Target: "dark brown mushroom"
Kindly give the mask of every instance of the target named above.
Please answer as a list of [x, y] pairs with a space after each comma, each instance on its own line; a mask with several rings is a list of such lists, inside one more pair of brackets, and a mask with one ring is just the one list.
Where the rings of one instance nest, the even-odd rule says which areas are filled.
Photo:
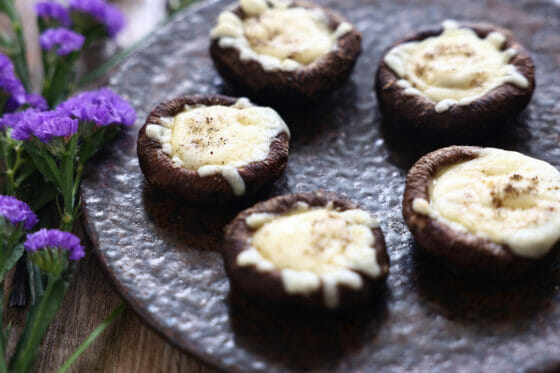
[[480, 38], [485, 38], [490, 32], [498, 32], [505, 36], [505, 41], [502, 46], [502, 51], [512, 48], [517, 52], [509, 61], [529, 82], [528, 87], [524, 88], [508, 83], [500, 85], [486, 93], [481, 97], [466, 105], [453, 105], [448, 110], [441, 112], [435, 111], [435, 102], [427, 97], [404, 94], [404, 88], [397, 84], [401, 77], [386, 64], [384, 58], [391, 49], [405, 42], [420, 41], [439, 35], [443, 32], [443, 28], [422, 31], [401, 40], [388, 49], [382, 58], [377, 71], [375, 88], [380, 106], [383, 112], [393, 124], [398, 126], [402, 125], [425, 131], [452, 134], [460, 134], [475, 135], [485, 132], [502, 125], [504, 120], [517, 114], [527, 106], [532, 96], [535, 86], [535, 78], [534, 65], [528, 52], [513, 36], [511, 32], [489, 24], [470, 24], [460, 23], [458, 27], [472, 29]]
[[[141, 169], [149, 183], [179, 196], [191, 203], [200, 204], [217, 204], [223, 202], [227, 202], [243, 197], [235, 194], [229, 182], [219, 173], [200, 177], [197, 171], [175, 165], [170, 156], [163, 151], [161, 143], [146, 134], [146, 127], [152, 123], [158, 123], [161, 117], [173, 117], [183, 111], [185, 106], [211, 106], [215, 105], [226, 106], [233, 106], [239, 99], [220, 95], [195, 95], [177, 98], [159, 105], [149, 114], [144, 125], [139, 132], [137, 143], [137, 153]], [[269, 153], [265, 160], [252, 162], [237, 169], [245, 185], [243, 196], [254, 193], [264, 186], [271, 183], [282, 175], [287, 165], [289, 145], [289, 133], [283, 131], [270, 140]]]
[[[374, 238], [375, 259], [379, 267], [379, 274], [374, 277], [367, 275], [359, 270], [348, 268], [360, 276], [363, 284], [357, 290], [339, 283], [335, 286], [338, 293], [338, 304], [334, 307], [327, 307], [324, 292], [325, 282], [321, 279], [320, 287], [305, 295], [286, 291], [282, 278], [282, 268], [275, 267], [272, 269], [260, 271], [253, 265], [240, 266], [237, 261], [238, 256], [247, 250], [251, 249], [251, 240], [256, 231], [247, 224], [247, 218], [253, 214], [264, 213], [279, 215], [293, 211], [301, 201], [311, 208], [326, 207], [330, 202], [334, 211], [343, 211], [351, 209], [359, 209], [358, 205], [347, 198], [332, 192], [317, 191], [312, 193], [296, 193], [273, 198], [257, 204], [253, 207], [241, 212], [226, 228], [225, 240], [223, 252], [225, 266], [233, 288], [252, 300], [265, 305], [290, 309], [323, 310], [337, 311], [350, 309], [367, 304], [379, 291], [380, 286], [388, 275], [389, 267], [389, 258], [386, 251], [383, 233], [379, 227], [370, 228]], [[286, 242], [286, 248], [290, 247], [290, 242]]]
[[523, 257], [514, 253], [507, 244], [494, 242], [488, 239], [467, 231], [460, 231], [446, 223], [414, 208], [414, 200], [422, 199], [430, 203], [430, 184], [442, 168], [477, 158], [483, 148], [472, 146], [450, 146], [430, 153], [421, 158], [409, 171], [407, 177], [402, 209], [404, 218], [408, 227], [419, 244], [418, 248], [436, 258], [453, 271], [477, 279], [507, 280], [516, 278], [524, 274], [534, 267], [539, 263], [545, 263], [559, 248], [558, 242], [544, 257], [538, 258]]
[[[259, 101], [277, 104], [304, 104], [318, 100], [339, 87], [347, 80], [361, 51], [361, 34], [353, 27], [349, 31], [336, 39], [336, 47], [307, 65], [302, 65], [294, 70], [279, 69], [267, 70], [258, 60], [241, 58], [239, 49], [232, 47], [220, 47], [219, 38], [211, 40], [210, 53], [217, 69], [226, 82], [242, 93]], [[288, 7], [299, 7], [307, 9], [320, 9], [326, 16], [330, 29], [334, 31], [342, 24], [349, 22], [336, 12], [304, 1], [292, 1]], [[247, 16], [239, 5], [231, 11], [243, 20]]]

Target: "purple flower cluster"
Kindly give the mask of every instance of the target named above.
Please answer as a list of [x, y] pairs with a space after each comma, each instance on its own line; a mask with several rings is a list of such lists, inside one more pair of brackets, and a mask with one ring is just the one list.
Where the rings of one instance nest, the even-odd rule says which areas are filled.
[[104, 88], [99, 90], [85, 92], [77, 95], [62, 103], [57, 107], [57, 111], [64, 113], [82, 121], [92, 122], [99, 126], [116, 125], [131, 125], [135, 122], [136, 114], [134, 110], [127, 101], [109, 89]]
[[71, 23], [70, 15], [68, 9], [62, 5], [56, 2], [52, 1], [43, 1], [39, 2], [35, 5], [35, 9], [38, 16], [46, 20], [55, 20], [59, 22], [62, 26], [70, 27]]
[[113, 37], [125, 26], [125, 20], [122, 13], [118, 7], [103, 0], [69, 0], [70, 10], [88, 14], [100, 23], [104, 25], [109, 36]]
[[66, 28], [58, 27], [60, 28], [54, 28], [48, 29], [41, 34], [40, 39], [40, 43], [43, 50], [50, 50], [58, 46], [57, 53], [58, 55], [63, 56], [70, 54], [70, 53], [81, 49], [85, 41], [85, 37]]
[[48, 104], [44, 97], [38, 94], [27, 94], [26, 97], [26, 104], [33, 108], [37, 108], [39, 110], [43, 111], [48, 109]]
[[[63, 113], [55, 110], [51, 111], [40, 112], [32, 110], [23, 111], [21, 117], [15, 118], [17, 121], [11, 135], [13, 139], [25, 141], [30, 139], [32, 135], [44, 143], [50, 142], [53, 137], [66, 137], [75, 134], [78, 130], [78, 121], [69, 117]], [[7, 124], [13, 124], [13, 122]]]
[[34, 252], [45, 249], [54, 248], [62, 249], [69, 252], [69, 260], [76, 261], [85, 256], [85, 251], [84, 247], [80, 245], [80, 239], [71, 233], [61, 231], [56, 229], [46, 229], [44, 228], [34, 233], [28, 235], [24, 246], [27, 251]]
[[0, 52], [0, 93], [3, 92], [8, 95], [12, 102], [8, 104], [12, 110], [25, 103], [26, 99], [26, 92], [20, 80], [16, 77], [13, 64], [9, 58]]
[[27, 116], [32, 112], [39, 112], [40, 110], [33, 108], [26, 109], [28, 110], [17, 112], [4, 114], [0, 119], [0, 131], [7, 127], [10, 128], [15, 128], [17, 124], [23, 120]]
[[16, 225], [22, 222], [24, 227], [27, 230], [31, 229], [38, 221], [36, 214], [35, 214], [27, 204], [15, 198], [10, 196], [0, 195], [0, 215], [10, 222], [11, 224]]
[[38, 108], [45, 111], [48, 107], [47, 103], [42, 96], [34, 94], [27, 94], [23, 85], [16, 75], [15, 73], [13, 64], [9, 58], [0, 52], [0, 96], [3, 93], [9, 97], [4, 107], [0, 107], [0, 111], [9, 112], [15, 111], [16, 109], [25, 104]]
[[7, 114], [0, 118], [0, 130], [6, 127], [13, 128], [11, 137], [16, 140], [27, 141], [33, 136], [37, 138], [44, 143], [48, 143], [55, 137], [65, 137], [70, 136], [78, 132], [79, 121], [91, 122], [98, 126], [117, 125], [131, 125], [135, 122], [136, 116], [135, 111], [128, 102], [109, 89], [102, 89], [98, 90], [85, 92], [73, 97], [59, 105], [55, 110], [47, 111], [41, 111], [36, 108], [30, 108], [24, 111]]

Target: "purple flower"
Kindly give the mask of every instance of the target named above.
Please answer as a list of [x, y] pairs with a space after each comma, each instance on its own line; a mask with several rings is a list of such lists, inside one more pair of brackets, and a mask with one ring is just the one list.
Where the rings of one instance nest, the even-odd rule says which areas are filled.
[[64, 56], [70, 53], [81, 49], [85, 41], [85, 37], [70, 30], [61, 27], [59, 28], [54, 28], [48, 29], [41, 34], [40, 39], [41, 46], [43, 50], [50, 50], [58, 46], [57, 55]]
[[87, 121], [92, 122], [99, 126], [116, 125], [131, 125], [135, 122], [136, 116], [135, 111], [127, 101], [109, 89], [105, 88], [99, 90], [84, 92], [69, 99], [58, 106], [56, 110], [62, 112], [82, 121]]
[[25, 102], [26, 94], [25, 90], [20, 80], [15, 76], [14, 67], [10, 59], [4, 54], [0, 53], [0, 93], [3, 92], [8, 96], [11, 102], [7, 103], [6, 107], [10, 110], [14, 110]]
[[24, 245], [25, 249], [30, 252], [35, 252], [46, 249], [53, 249], [57, 248], [68, 251], [69, 255], [68, 259], [75, 262], [85, 256], [85, 251], [84, 247], [80, 245], [80, 239], [71, 233], [61, 231], [56, 229], [46, 229], [44, 228], [34, 233], [27, 235], [27, 239]]
[[16, 119], [20, 120], [16, 123], [11, 135], [13, 139], [18, 140], [27, 141], [33, 136], [37, 138], [44, 143], [50, 142], [53, 137], [65, 137], [70, 136], [76, 133], [78, 129], [78, 121], [56, 110], [41, 112], [30, 110], [24, 111], [22, 117]]
[[36, 108], [42, 111], [47, 110], [48, 108], [48, 104], [44, 97], [38, 94], [28, 94], [26, 95], [25, 104], [26, 104], [33, 108]]
[[26, 100], [25, 104], [29, 105], [29, 108], [24, 111], [15, 112], [11, 113], [7, 113], [0, 117], [0, 131], [6, 127], [13, 128], [24, 118], [31, 113], [35, 113], [43, 111], [48, 109], [48, 105], [46, 101], [42, 96], [35, 94], [26, 94]]
[[16, 225], [22, 222], [24, 227], [27, 230], [31, 229], [38, 221], [36, 214], [35, 214], [27, 204], [15, 198], [10, 196], [0, 195], [0, 215], [10, 222], [11, 224]]
[[52, 19], [57, 21], [61, 24], [67, 27], [70, 27], [71, 23], [70, 15], [68, 9], [62, 5], [56, 2], [52, 1], [42, 1], [35, 4], [35, 9], [38, 16], [46, 20]]
[[103, 0], [69, 0], [70, 10], [88, 14], [100, 23], [104, 25], [109, 36], [113, 37], [125, 26], [125, 20], [123, 14], [117, 6], [110, 4]]
[[18, 123], [22, 121], [22, 119], [29, 115], [32, 112], [39, 112], [40, 110], [33, 108], [26, 109], [28, 110], [17, 112], [4, 114], [0, 119], [0, 131], [6, 127], [15, 128]]

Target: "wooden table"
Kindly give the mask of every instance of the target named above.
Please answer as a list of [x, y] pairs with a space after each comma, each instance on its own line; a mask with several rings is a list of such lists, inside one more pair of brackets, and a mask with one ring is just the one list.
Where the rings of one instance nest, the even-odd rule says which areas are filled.
[[[211, 368], [173, 346], [151, 329], [130, 309], [126, 309], [122, 315], [99, 337], [72, 367], [71, 372], [215, 372]], [[63, 363], [105, 317], [122, 301], [105, 276], [92, 251], [88, 250], [85, 258], [79, 262], [71, 285], [59, 312], [46, 333], [35, 369], [39, 372], [52, 372], [59, 368]], [[145, 29], [146, 23], [154, 25], [158, 20], [154, 14], [164, 17], [164, 0], [118, 0], [129, 17], [128, 27], [123, 38], [116, 40], [120, 43], [130, 43], [134, 36], [139, 37], [137, 30]], [[35, 16], [31, 6], [37, 0], [18, 0], [17, 5], [23, 14], [30, 54], [30, 63], [35, 76], [40, 75], [35, 23], [31, 21]], [[10, 348], [14, 347], [14, 336], [20, 332], [24, 319], [24, 310], [9, 309], [7, 319], [13, 326]], [[144, 24], [144, 27], [136, 27], [137, 24]], [[145, 21], [146, 16], [151, 20]]]
[[[211, 368], [175, 348], [146, 325], [142, 321], [132, 310], [126, 309], [123, 313], [90, 347], [72, 367], [71, 372], [215, 372]], [[71, 285], [59, 312], [46, 333], [36, 367], [37, 372], [54, 372], [63, 363], [98, 324], [120, 303], [121, 299], [106, 278], [92, 251], [88, 249], [88, 255], [79, 262]], [[8, 320], [14, 320], [15, 326], [13, 335], [21, 330], [24, 312], [20, 310], [10, 309]]]

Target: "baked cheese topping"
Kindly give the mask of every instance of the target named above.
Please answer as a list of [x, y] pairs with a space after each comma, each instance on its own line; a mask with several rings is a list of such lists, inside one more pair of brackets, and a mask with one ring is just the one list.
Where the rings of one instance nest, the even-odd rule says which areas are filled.
[[249, 59], [259, 61], [265, 70], [294, 70], [301, 66], [309, 65], [336, 47], [338, 38], [353, 29], [349, 23], [343, 23], [334, 31], [330, 29], [326, 14], [321, 9], [308, 9], [300, 7], [289, 7], [289, 2], [257, 0], [240, 0], [240, 6], [246, 16], [243, 20], [231, 11], [225, 11], [219, 15], [216, 27], [211, 31], [211, 37], [219, 40], [220, 48], [233, 47], [239, 50], [241, 60]]
[[468, 105], [480, 98], [496, 87], [507, 83], [512, 84], [520, 88], [526, 88], [530, 85], [528, 79], [520, 73], [514, 65], [508, 63], [517, 52], [513, 48], [501, 50], [506, 38], [503, 34], [496, 32], [491, 32], [482, 40], [472, 29], [462, 28], [454, 21], [444, 21], [443, 26], [444, 32], [438, 36], [430, 37], [421, 41], [407, 42], [400, 44], [393, 48], [385, 55], [384, 62], [401, 78], [397, 83], [407, 95], [417, 95], [426, 97], [433, 101], [437, 112], [444, 112], [454, 105]]
[[515, 254], [523, 257], [536, 258], [544, 256], [560, 238], [560, 172], [548, 163], [515, 152], [486, 147], [477, 158], [450, 166], [440, 171], [432, 181], [429, 191], [430, 202], [422, 199], [414, 199], [413, 208], [416, 212], [437, 218], [456, 229], [474, 234], [500, 244], [507, 244]]
[[335, 210], [331, 203], [324, 207], [311, 208], [306, 204], [300, 202], [295, 208], [288, 212], [280, 215], [264, 213], [250, 215], [246, 220], [247, 225], [255, 231], [250, 242], [251, 248], [240, 253], [237, 258], [237, 264], [241, 266], [253, 265], [262, 271], [280, 270], [285, 290], [289, 293], [309, 294], [323, 285], [325, 303], [328, 308], [335, 308], [339, 305], [337, 285], [342, 284], [357, 290], [362, 287], [362, 280], [357, 271], [373, 278], [379, 276], [381, 271], [377, 262], [373, 235], [370, 229], [378, 226], [376, 220], [366, 211], [357, 209], [342, 211]]
[[194, 107], [186, 106], [184, 111], [171, 118], [161, 118], [159, 123], [148, 124], [146, 128], [146, 135], [162, 143], [162, 150], [169, 155], [176, 166], [198, 171], [199, 176], [204, 177], [220, 173], [229, 182], [235, 195], [242, 195], [245, 191], [245, 184], [237, 169], [251, 163], [265, 160], [269, 156], [271, 140], [283, 132], [290, 133], [283, 119], [273, 109], [264, 107], [254, 106], [246, 98], [241, 98], [233, 106], [223, 106], [219, 105]]

